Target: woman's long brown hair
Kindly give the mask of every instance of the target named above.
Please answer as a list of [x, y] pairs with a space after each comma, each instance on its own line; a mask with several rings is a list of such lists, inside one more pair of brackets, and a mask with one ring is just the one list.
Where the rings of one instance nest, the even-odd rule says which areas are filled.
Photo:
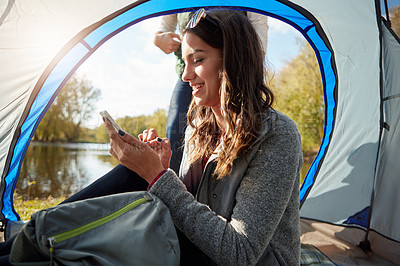
[[244, 155], [257, 138], [263, 127], [262, 123], [263, 115], [267, 109], [271, 107], [274, 98], [273, 94], [266, 84], [264, 61], [264, 53], [261, 47], [261, 43], [255, 30], [246, 16], [237, 11], [219, 10], [213, 10], [206, 13], [219, 23], [218, 27], [204, 19], [198, 23], [196, 27], [184, 30], [184, 34], [188, 32], [194, 33], [212, 47], [221, 49], [223, 57], [223, 65], [220, 75], [221, 80], [220, 97], [222, 113], [227, 124], [224, 132], [220, 132], [216, 119], [210, 107], [199, 106], [192, 101], [188, 113], [188, 123], [194, 130], [188, 144], [193, 148], [189, 158], [191, 164], [205, 157], [210, 157], [219, 144], [218, 161], [214, 174], [219, 178], [230, 174], [233, 166], [233, 162], [240, 154]]

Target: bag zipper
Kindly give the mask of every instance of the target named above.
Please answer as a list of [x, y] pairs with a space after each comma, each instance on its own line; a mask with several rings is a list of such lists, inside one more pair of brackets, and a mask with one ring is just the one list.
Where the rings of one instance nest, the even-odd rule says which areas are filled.
[[63, 241], [81, 234], [100, 226], [112, 220], [117, 218], [122, 215], [134, 208], [146, 202], [154, 200], [149, 195], [145, 194], [144, 197], [134, 201], [130, 203], [118, 210], [106, 216], [94, 221], [76, 228], [47, 238], [50, 246], [49, 249], [51, 261], [52, 261], [52, 257], [54, 249], [54, 243]]

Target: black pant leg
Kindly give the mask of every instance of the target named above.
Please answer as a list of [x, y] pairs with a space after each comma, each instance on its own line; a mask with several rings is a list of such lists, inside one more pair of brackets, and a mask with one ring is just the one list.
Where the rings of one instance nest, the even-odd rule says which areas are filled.
[[148, 184], [147, 182], [134, 172], [122, 165], [118, 165], [106, 174], [88, 186], [68, 198], [61, 203], [71, 202], [79, 200], [121, 193], [135, 191], [140, 191], [147, 190]]

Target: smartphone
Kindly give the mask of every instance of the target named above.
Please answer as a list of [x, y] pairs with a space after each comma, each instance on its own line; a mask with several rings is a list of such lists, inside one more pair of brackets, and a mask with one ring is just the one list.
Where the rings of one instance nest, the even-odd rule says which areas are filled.
[[108, 119], [112, 124], [116, 130], [117, 132], [121, 130], [122, 131], [123, 131], [122, 129], [111, 116], [106, 110], [104, 110], [100, 112], [100, 115], [104, 118]]

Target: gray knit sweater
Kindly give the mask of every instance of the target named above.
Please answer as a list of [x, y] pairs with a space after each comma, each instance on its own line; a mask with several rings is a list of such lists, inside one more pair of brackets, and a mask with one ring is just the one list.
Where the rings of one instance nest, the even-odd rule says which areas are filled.
[[159, 197], [168, 207], [175, 224], [192, 242], [219, 265], [254, 265], [270, 243], [273, 253], [281, 265], [299, 265], [300, 245], [299, 206], [299, 177], [302, 164], [302, 152], [300, 135], [294, 122], [283, 114], [276, 112], [276, 116], [269, 131], [262, 138], [262, 142], [257, 154], [250, 163], [243, 178], [235, 198], [236, 203], [231, 218], [229, 222], [224, 218], [215, 214], [209, 207], [196, 201], [192, 195], [186, 189], [183, 183], [173, 171], [169, 170], [151, 187], [150, 192]]

